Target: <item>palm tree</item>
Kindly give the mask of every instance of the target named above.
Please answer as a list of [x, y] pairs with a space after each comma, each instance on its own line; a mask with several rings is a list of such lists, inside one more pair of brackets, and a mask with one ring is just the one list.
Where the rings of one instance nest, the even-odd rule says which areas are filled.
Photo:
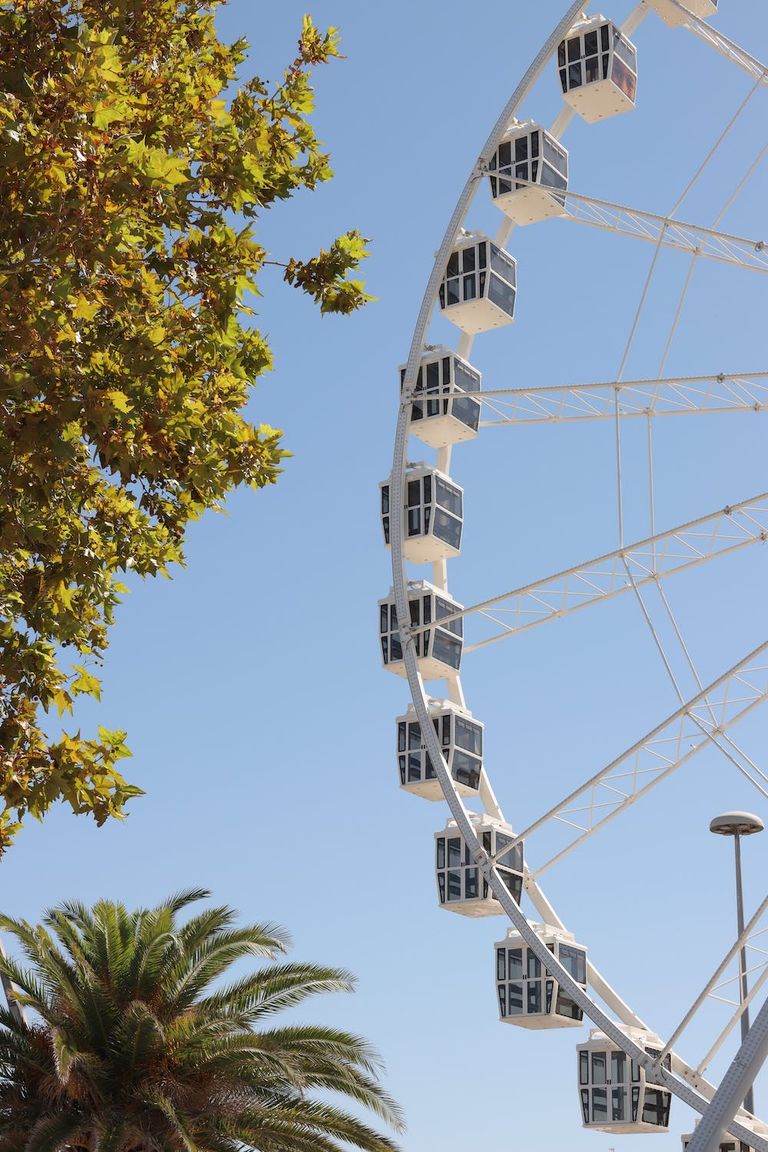
[[395, 1130], [403, 1130], [398, 1108], [381, 1087], [379, 1057], [363, 1039], [336, 1029], [311, 1025], [270, 1026], [273, 1015], [317, 993], [351, 990], [353, 979], [344, 971], [302, 963], [270, 962], [223, 985], [219, 979], [238, 961], [256, 956], [270, 960], [287, 949], [286, 933], [270, 923], [236, 928], [234, 911], [227, 907], [210, 907], [179, 923], [179, 912], [210, 894], [201, 889], [181, 892], [152, 909], [129, 912], [122, 904], [101, 900], [91, 910], [78, 903], [65, 903], [48, 912], [38, 927], [0, 915], [0, 927], [17, 939], [29, 965], [0, 956], [0, 975], [14, 983], [24, 1014], [0, 1008], [0, 1152], [240, 1152], [245, 1147], [267, 1152], [335, 1152], [348, 1144], [367, 1152], [394, 1152], [395, 1143], [334, 1102], [333, 1093], [372, 1111]]

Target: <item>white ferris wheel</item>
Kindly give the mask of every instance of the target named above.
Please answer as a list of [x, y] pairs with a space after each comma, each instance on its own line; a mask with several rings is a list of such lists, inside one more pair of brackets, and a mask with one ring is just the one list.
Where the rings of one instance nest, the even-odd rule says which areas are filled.
[[[721, 223], [768, 151], [763, 142], [733, 184], [719, 214], [706, 226], [688, 222], [684, 201], [721, 149], [750, 101], [768, 85], [768, 67], [715, 28], [719, 0], [640, 0], [621, 24], [579, 2], [567, 9], [504, 107], [474, 164], [445, 231], [426, 287], [401, 380], [392, 474], [381, 486], [381, 520], [392, 560], [393, 589], [378, 605], [383, 665], [407, 680], [413, 702], [396, 722], [398, 772], [405, 792], [448, 803], [451, 818], [435, 837], [435, 868], [440, 906], [466, 916], [506, 915], [511, 925], [494, 949], [496, 992], [500, 1020], [531, 1030], [594, 1027], [577, 1048], [575, 1076], [583, 1126], [617, 1134], [667, 1131], [673, 1095], [702, 1117], [684, 1143], [690, 1152], [768, 1152], [768, 1128], [743, 1103], [768, 1053], [768, 998], [761, 997], [768, 964], [755, 965], [751, 990], [744, 995], [745, 951], [758, 940], [767, 896], [702, 987], [692, 989], [676, 1028], [662, 1035], [634, 1011], [601, 973], [585, 944], [566, 927], [542, 888], [541, 877], [654, 790], [649, 805], [664, 794], [664, 784], [702, 752], [713, 750], [767, 799], [768, 777], [736, 741], [732, 730], [768, 698], [768, 643], [760, 634], [738, 660], [709, 679], [702, 677], [666, 590], [668, 579], [745, 551], [768, 540], [768, 491], [740, 499], [670, 526], [655, 523], [653, 429], [661, 417], [705, 415], [715, 420], [768, 409], [768, 372], [723, 371], [719, 364], [706, 374], [670, 374], [664, 370], [698, 268], [710, 265], [766, 274], [768, 251], [759, 235], [733, 235]], [[560, 795], [549, 795], [538, 816], [522, 828], [504, 818], [484, 757], [484, 727], [466, 701], [461, 679], [467, 657], [532, 629], [623, 597], [633, 602], [678, 704], [602, 767]], [[468, 605], [455, 600], [448, 588], [449, 561], [461, 556], [465, 494], [452, 475], [453, 449], [508, 427], [569, 425], [575, 434], [594, 421], [611, 430], [617, 537], [601, 554]], [[513, 385], [513, 379], [485, 380], [473, 361], [474, 338], [515, 320], [518, 290], [513, 230], [563, 218], [629, 241], [644, 241], [650, 263], [618, 371], [606, 382]], [[571, 179], [579, 166], [563, 140], [574, 116], [590, 124], [635, 110], [640, 65], [634, 37], [646, 17], [668, 28], [677, 52], [688, 36], [744, 78], [744, 99], [718, 132], [673, 209], [662, 215], [590, 195]], [[634, 340], [663, 258], [674, 252], [686, 269], [672, 312], [656, 378], [630, 379], [627, 371]], [[650, 531], [635, 539], [626, 524], [627, 463], [623, 440], [628, 424], [646, 427]], [[708, 1000], [718, 998], [734, 965], [741, 994], [700, 1060], [688, 1062], [678, 1051], [679, 1041]], [[558, 88], [564, 105], [548, 128], [522, 111], [539, 83]], [[471, 227], [481, 196], [502, 214], [496, 231]], [[738, 1049], [716, 1085], [706, 1076], [714, 1057], [729, 1043]], [[429, 342], [435, 320], [458, 328], [456, 347]], [[410, 462], [415, 447], [433, 450], [431, 463]], [[691, 692], [676, 672], [670, 644], [685, 667]], [[556, 848], [539, 834], [553, 826], [563, 835]]]

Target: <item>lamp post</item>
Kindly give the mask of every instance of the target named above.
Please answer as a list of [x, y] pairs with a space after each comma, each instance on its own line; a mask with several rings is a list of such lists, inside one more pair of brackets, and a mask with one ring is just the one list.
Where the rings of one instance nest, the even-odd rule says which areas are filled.
[[[740, 841], [742, 837], [761, 832], [764, 828], [764, 822], [758, 817], [749, 813], [737, 811], [724, 813], [714, 818], [710, 824], [710, 832], [720, 835], [733, 837], [734, 842], [735, 860], [737, 923], [738, 937], [744, 932], [744, 923]], [[743, 1005], [748, 996], [748, 984], [746, 954], [746, 949], [743, 944], [740, 953], [740, 1001]], [[742, 1044], [749, 1031], [749, 1010], [746, 1006], [740, 1018]], [[751, 1085], [744, 1099], [744, 1106], [749, 1113], [754, 1113], [754, 1093]]]

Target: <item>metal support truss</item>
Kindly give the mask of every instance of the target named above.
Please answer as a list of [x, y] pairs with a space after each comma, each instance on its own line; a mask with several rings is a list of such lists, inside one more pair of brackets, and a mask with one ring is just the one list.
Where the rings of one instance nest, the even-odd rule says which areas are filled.
[[700, 258], [710, 259], [758, 272], [768, 272], [768, 248], [763, 240], [739, 237], [715, 230], [568, 191], [566, 203], [568, 219], [652, 243], [657, 246], [676, 249]]
[[606, 382], [510, 389], [483, 389], [478, 395], [478, 399], [493, 398], [493, 408], [502, 418], [495, 420], [481, 420], [481, 427], [615, 419], [617, 404], [619, 417], [684, 415], [731, 412], [762, 412], [768, 410], [768, 372], [750, 373], [719, 373], [714, 375]]
[[766, 641], [680, 708], [645, 736], [516, 836], [513, 844], [528, 839], [546, 824], [554, 821], [575, 832], [569, 843], [532, 873], [536, 879], [595, 832], [624, 811], [768, 698], [768, 641]]
[[566, 615], [598, 602], [614, 598], [632, 589], [633, 585], [638, 588], [768, 539], [768, 492], [712, 513], [508, 592], [467, 607], [444, 618], [445, 622], [477, 613], [501, 630], [465, 647], [465, 653], [473, 652], [497, 641]]
[[665, 7], [679, 20], [680, 26], [685, 27], [714, 49], [729, 62], [737, 66], [754, 80], [768, 83], [768, 68], [744, 49], [704, 21], [696, 16], [677, 0], [664, 0]]

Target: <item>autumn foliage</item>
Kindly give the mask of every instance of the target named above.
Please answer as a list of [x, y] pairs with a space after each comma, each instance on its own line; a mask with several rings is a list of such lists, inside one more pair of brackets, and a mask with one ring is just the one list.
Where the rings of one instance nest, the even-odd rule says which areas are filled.
[[255, 379], [270, 367], [270, 348], [250, 317], [257, 277], [267, 259], [284, 263], [285, 279], [308, 292], [325, 312], [350, 312], [367, 300], [361, 284], [346, 277], [365, 253], [365, 240], [351, 231], [311, 260], [268, 255], [255, 238], [256, 219], [264, 209], [332, 176], [328, 161], [306, 117], [312, 110], [311, 70], [338, 53], [335, 30], [323, 34], [305, 17], [296, 58], [275, 87], [255, 78], [236, 86], [247, 45], [220, 43], [213, 25], [217, 0], [0, 0], [0, 852], [28, 813], [40, 817], [57, 799], [102, 821], [121, 814], [135, 792], [116, 767], [127, 752], [124, 733], [101, 730], [92, 738], [58, 729], [79, 693], [99, 697], [99, 670], [126, 571], [153, 576], [182, 561], [185, 527], [239, 484], [258, 488], [276, 481], [282, 454], [279, 431], [247, 422], [241, 413]]

